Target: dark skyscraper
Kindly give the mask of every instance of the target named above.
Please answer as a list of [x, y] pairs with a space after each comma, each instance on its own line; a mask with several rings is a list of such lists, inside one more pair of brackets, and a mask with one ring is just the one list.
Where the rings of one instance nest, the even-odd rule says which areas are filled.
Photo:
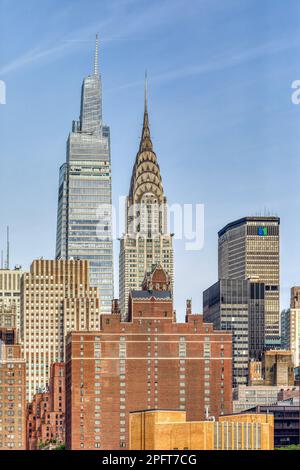
[[205, 322], [213, 323], [214, 327], [219, 330], [232, 331], [233, 353], [233, 386], [246, 385], [248, 381], [248, 365], [250, 359], [261, 359], [262, 353], [264, 349], [264, 305], [265, 287], [262, 283], [236, 279], [222, 279], [206, 290], [203, 294], [203, 314]]

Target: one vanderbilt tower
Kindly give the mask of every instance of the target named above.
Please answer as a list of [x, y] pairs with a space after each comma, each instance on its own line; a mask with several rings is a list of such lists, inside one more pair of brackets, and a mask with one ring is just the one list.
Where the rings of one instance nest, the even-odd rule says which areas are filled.
[[146, 77], [145, 84], [144, 116], [141, 138], [132, 173], [129, 192], [126, 202], [126, 232], [122, 237], [120, 243], [119, 270], [120, 304], [120, 308], [123, 320], [127, 318], [129, 291], [136, 289], [140, 289], [146, 273], [151, 272], [154, 266], [161, 266], [169, 275], [173, 286], [173, 251], [172, 234], [168, 233], [167, 220], [167, 200], [164, 194], [162, 180], [156, 154], [153, 149], [150, 132], [148, 112], [147, 81]]
[[109, 127], [103, 124], [102, 115], [102, 101], [101, 78], [98, 61], [99, 49], [98, 35], [96, 38], [96, 43], [93, 73], [84, 78], [82, 86], [80, 117], [78, 121], [73, 121], [72, 131], [69, 135], [67, 143], [67, 160], [60, 168], [59, 183], [56, 247], [56, 259], [85, 259], [89, 261], [89, 271], [90, 285], [99, 289], [101, 308], [101, 313], [110, 313], [113, 294], [113, 265], [112, 222], [111, 205], [112, 201], [111, 186], [110, 131]]

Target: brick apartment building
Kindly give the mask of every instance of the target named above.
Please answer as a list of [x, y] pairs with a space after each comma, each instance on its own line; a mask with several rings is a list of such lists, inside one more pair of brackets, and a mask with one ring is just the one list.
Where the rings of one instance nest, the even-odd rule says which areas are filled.
[[0, 330], [0, 450], [26, 450], [26, 366], [25, 361], [22, 356], [21, 347], [16, 341], [17, 334], [15, 329], [9, 329], [5, 328]]
[[202, 315], [192, 314], [190, 301], [187, 302], [186, 323], [176, 323], [169, 276], [158, 266], [150, 275], [146, 276], [142, 290], [130, 292], [128, 321], [122, 322], [117, 302], [113, 304], [112, 314], [101, 315], [100, 330], [97, 332], [70, 332], [67, 338], [66, 355], [66, 449], [129, 449], [129, 413], [133, 411], [152, 409], [186, 410], [187, 421], [202, 420], [208, 415], [215, 416], [232, 413], [231, 381], [232, 377], [232, 340], [231, 333], [213, 330], [213, 324], [204, 324]]
[[27, 441], [26, 445], [28, 450], [37, 450], [51, 442], [59, 445], [65, 443], [65, 367], [64, 363], [53, 363], [51, 368], [49, 388], [47, 391], [35, 394], [32, 402], [27, 406], [27, 421], [26, 425], [27, 437]]

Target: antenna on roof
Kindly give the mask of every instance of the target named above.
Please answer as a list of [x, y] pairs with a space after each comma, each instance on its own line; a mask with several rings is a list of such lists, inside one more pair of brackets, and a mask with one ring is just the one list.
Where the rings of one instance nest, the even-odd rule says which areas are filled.
[[145, 74], [144, 91], [144, 107], [146, 113], [148, 110], [148, 83], [147, 70], [145, 70]]
[[9, 234], [9, 226], [7, 226], [7, 244], [6, 261], [6, 269], [10, 270], [9, 269], [9, 261], [10, 251]]

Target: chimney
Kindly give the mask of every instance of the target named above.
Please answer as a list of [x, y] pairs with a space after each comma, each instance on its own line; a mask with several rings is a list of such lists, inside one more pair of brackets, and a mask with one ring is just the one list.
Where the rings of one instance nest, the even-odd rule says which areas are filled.
[[192, 301], [191, 299], [187, 299], [186, 302], [186, 323], [188, 320], [188, 315], [191, 315], [192, 313]]
[[118, 314], [118, 315], [120, 314], [119, 301], [118, 299], [113, 299], [112, 302], [112, 314]]

